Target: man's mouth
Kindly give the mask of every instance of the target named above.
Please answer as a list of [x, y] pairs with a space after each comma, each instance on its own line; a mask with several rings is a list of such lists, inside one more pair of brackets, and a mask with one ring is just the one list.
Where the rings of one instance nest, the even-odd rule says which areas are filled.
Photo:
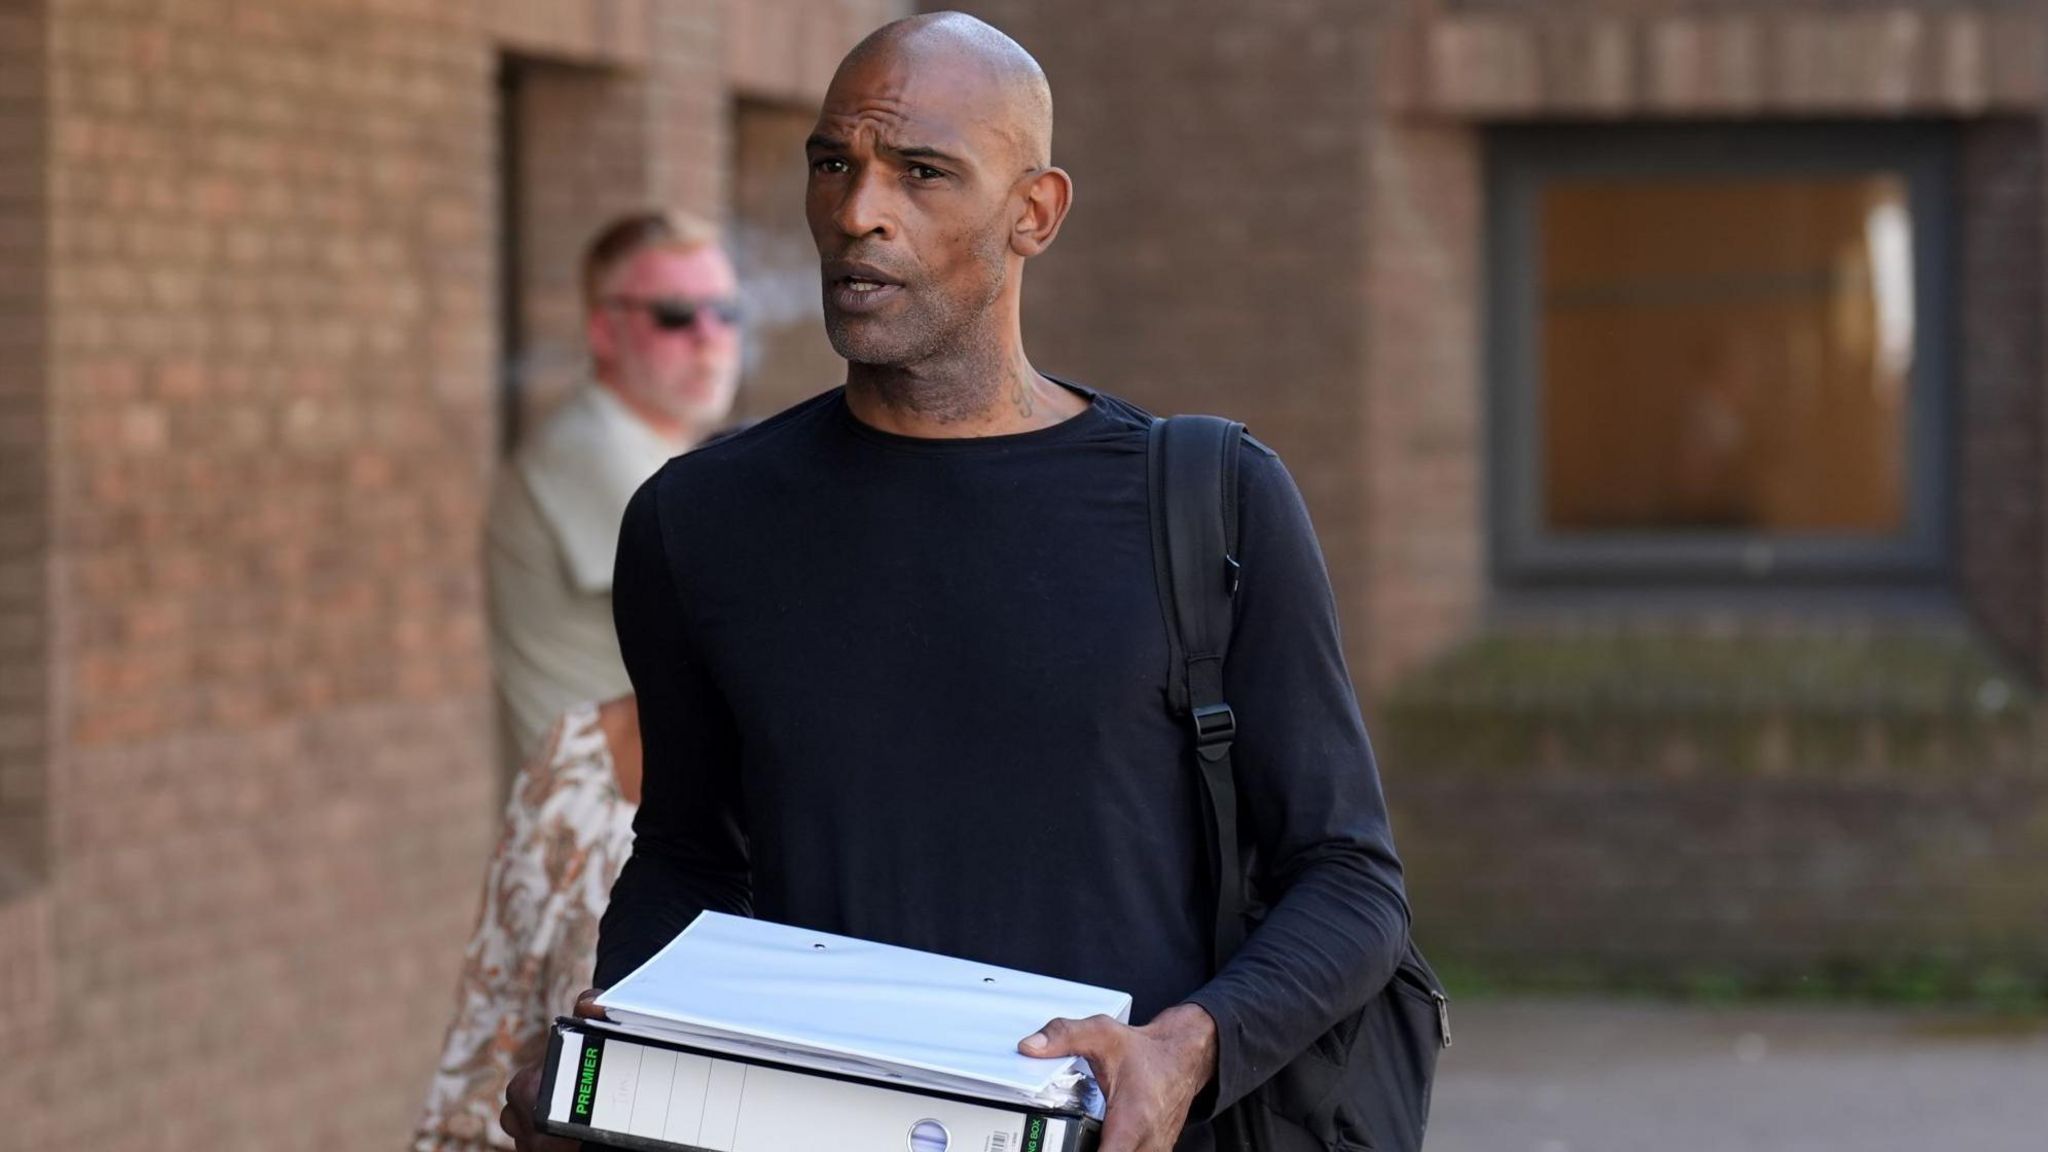
[[825, 263], [823, 270], [825, 280], [832, 284], [845, 284], [858, 290], [869, 291], [884, 287], [901, 287], [902, 281], [881, 267], [864, 261], [848, 260], [832, 260]]
[[864, 312], [877, 308], [903, 291], [902, 283], [873, 265], [848, 261], [832, 261], [824, 267], [828, 301], [841, 312]]

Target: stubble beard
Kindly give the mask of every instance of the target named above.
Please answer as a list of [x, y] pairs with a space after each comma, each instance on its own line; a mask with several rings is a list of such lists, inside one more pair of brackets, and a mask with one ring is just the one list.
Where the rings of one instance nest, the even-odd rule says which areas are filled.
[[[918, 284], [905, 284], [906, 309], [888, 321], [836, 314], [827, 304], [827, 336], [836, 353], [854, 366], [885, 370], [872, 377], [886, 404], [916, 411], [941, 422], [965, 421], [981, 414], [999, 385], [993, 370], [1000, 349], [978, 347], [991, 325], [986, 321], [1005, 285], [1007, 245], [997, 233], [976, 251], [976, 263], [982, 272], [981, 283], [974, 295], [949, 299]], [[944, 379], [885, 371], [942, 362], [969, 363], [986, 360], [990, 371], [953, 374], [954, 378]]]
[[643, 370], [627, 384], [635, 399], [667, 420], [691, 430], [699, 436], [728, 418], [736, 396], [740, 368], [735, 355], [729, 363], [681, 369], [668, 379]]

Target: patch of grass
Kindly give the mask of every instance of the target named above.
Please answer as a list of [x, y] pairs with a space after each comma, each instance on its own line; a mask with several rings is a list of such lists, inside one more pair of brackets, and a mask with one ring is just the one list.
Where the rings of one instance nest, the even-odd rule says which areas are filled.
[[1740, 974], [1711, 968], [1696, 968], [1682, 972], [1677, 979], [1682, 998], [1687, 1001], [1707, 1005], [1728, 1005], [1738, 1003], [1754, 995], [1744, 978]]
[[1977, 973], [1970, 986], [1970, 1001], [2007, 1014], [2022, 1015], [2048, 1013], [2048, 982], [2038, 977], [2033, 979], [2011, 968], [1993, 967]]

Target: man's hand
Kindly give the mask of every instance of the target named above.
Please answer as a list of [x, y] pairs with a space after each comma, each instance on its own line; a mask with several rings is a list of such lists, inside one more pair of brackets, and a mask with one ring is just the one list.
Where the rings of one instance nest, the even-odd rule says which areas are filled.
[[[500, 1126], [513, 1140], [519, 1152], [580, 1152], [581, 1142], [548, 1135], [538, 1131], [534, 1122], [539, 1085], [543, 1069], [542, 1063], [536, 1062], [522, 1068], [511, 1078], [506, 1090], [506, 1102], [500, 1114]], [[591, 987], [579, 995], [574, 1011], [577, 1017], [603, 1019], [603, 1011], [595, 1003], [595, 998], [604, 990]]]
[[1105, 1097], [1106, 1112], [1098, 1152], [1170, 1152], [1184, 1126], [1190, 1104], [1215, 1073], [1217, 1028], [1205, 1009], [1193, 1004], [1181, 1004], [1167, 1010], [1142, 1028], [1134, 1028], [1101, 1015], [1082, 1020], [1057, 1019], [1019, 1044], [1019, 1052], [1033, 1057], [1085, 1056]]

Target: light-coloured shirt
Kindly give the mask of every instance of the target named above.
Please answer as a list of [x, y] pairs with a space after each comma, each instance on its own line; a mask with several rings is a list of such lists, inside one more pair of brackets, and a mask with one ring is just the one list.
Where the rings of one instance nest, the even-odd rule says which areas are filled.
[[541, 751], [515, 778], [501, 837], [486, 873], [479, 916], [457, 988], [455, 1011], [412, 1143], [413, 1152], [468, 1152], [513, 1146], [497, 1124], [506, 1086], [515, 1071], [543, 1054], [550, 1021], [572, 1010], [576, 995], [592, 981], [599, 922], [614, 879], [630, 851], [635, 806], [622, 795], [595, 705], [572, 708], [544, 739]]
[[507, 775], [532, 753], [549, 724], [572, 705], [617, 697], [631, 691], [611, 617], [612, 569], [623, 511], [639, 485], [684, 448], [646, 425], [605, 388], [589, 383], [560, 405], [502, 468], [493, 493], [486, 536], [492, 658], [505, 721]]

